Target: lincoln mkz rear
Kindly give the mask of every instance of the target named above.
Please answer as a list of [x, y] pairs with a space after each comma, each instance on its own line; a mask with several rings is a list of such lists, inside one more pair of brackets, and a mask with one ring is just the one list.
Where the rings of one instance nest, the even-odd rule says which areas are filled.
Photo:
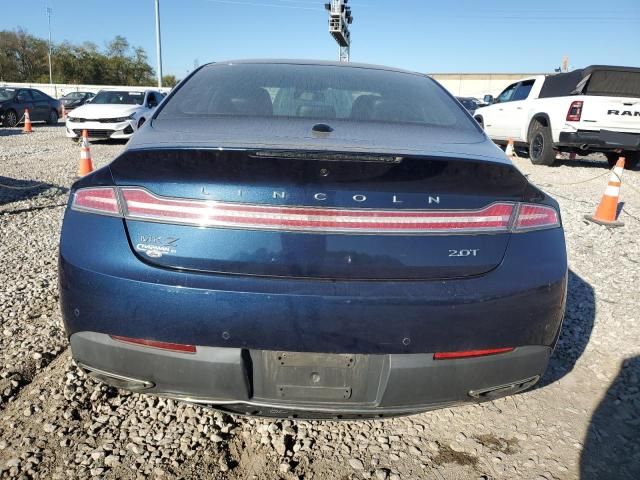
[[513, 394], [533, 386], [543, 374], [559, 334], [565, 308], [567, 273], [565, 241], [557, 202], [529, 183], [457, 102], [440, 85], [424, 75], [375, 66], [311, 62], [247, 61], [204, 65], [183, 81], [114, 161], [74, 184], [63, 223], [59, 265], [62, 312], [75, 361], [93, 376], [113, 386], [210, 405], [232, 413], [297, 418], [352, 418], [397, 415]]

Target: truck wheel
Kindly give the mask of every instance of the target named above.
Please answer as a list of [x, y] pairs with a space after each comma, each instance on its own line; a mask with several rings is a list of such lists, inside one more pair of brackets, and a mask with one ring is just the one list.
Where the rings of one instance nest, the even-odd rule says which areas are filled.
[[545, 165], [550, 166], [554, 164], [556, 159], [556, 155], [553, 146], [553, 142], [551, 132], [549, 128], [537, 123], [533, 130], [529, 143], [529, 157], [532, 163], [538, 165]]
[[625, 152], [620, 154], [613, 152], [606, 152], [605, 155], [607, 159], [609, 165], [612, 169], [615, 166], [617, 161], [620, 156], [625, 156], [625, 169], [633, 170], [637, 167], [640, 162], [640, 153], [636, 152]]

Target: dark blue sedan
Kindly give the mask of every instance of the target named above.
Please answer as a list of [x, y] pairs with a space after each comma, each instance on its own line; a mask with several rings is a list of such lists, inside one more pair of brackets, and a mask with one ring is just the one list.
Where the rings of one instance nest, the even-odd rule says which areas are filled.
[[355, 418], [406, 414], [466, 402], [476, 402], [518, 392], [534, 385], [543, 374], [559, 334], [565, 308], [567, 273], [565, 241], [557, 202], [529, 183], [450, 94], [426, 75], [377, 66], [300, 61], [239, 61], [204, 65], [177, 86], [118, 158], [73, 185], [62, 228], [59, 265], [61, 305], [75, 362], [96, 378], [116, 387], [196, 402], [239, 414], [300, 418]]

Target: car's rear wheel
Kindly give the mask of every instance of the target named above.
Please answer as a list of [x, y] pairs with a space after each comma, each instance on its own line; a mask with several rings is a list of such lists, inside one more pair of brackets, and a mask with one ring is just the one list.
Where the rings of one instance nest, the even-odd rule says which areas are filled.
[[606, 152], [605, 155], [607, 159], [608, 163], [611, 168], [615, 166], [619, 157], [624, 155], [625, 159], [625, 169], [633, 170], [637, 167], [640, 162], [640, 152], [625, 152], [621, 154], [614, 152]]
[[537, 123], [532, 132], [529, 143], [529, 157], [532, 163], [538, 165], [545, 165], [550, 166], [554, 164], [556, 159], [556, 155], [553, 146], [553, 142], [551, 132], [549, 128]]
[[47, 119], [47, 121], [46, 123], [50, 125], [54, 125], [58, 123], [58, 114], [55, 110], [51, 110]]
[[8, 110], [5, 114], [3, 122], [3, 126], [6, 127], [15, 127], [18, 123], [18, 119], [17, 112], [14, 110]]

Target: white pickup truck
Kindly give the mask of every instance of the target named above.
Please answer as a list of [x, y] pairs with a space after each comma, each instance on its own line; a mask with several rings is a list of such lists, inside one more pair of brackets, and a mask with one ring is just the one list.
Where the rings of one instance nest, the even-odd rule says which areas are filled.
[[510, 85], [496, 98], [486, 95], [485, 100], [491, 105], [475, 110], [474, 117], [497, 144], [505, 144], [512, 138], [517, 147], [528, 147], [529, 156], [533, 164], [553, 165], [558, 151], [585, 155], [599, 151], [606, 156], [610, 165], [614, 165], [619, 155], [626, 156], [626, 168], [634, 168], [640, 160], [640, 68], [595, 65], [567, 73], [544, 75], [522, 79]]

